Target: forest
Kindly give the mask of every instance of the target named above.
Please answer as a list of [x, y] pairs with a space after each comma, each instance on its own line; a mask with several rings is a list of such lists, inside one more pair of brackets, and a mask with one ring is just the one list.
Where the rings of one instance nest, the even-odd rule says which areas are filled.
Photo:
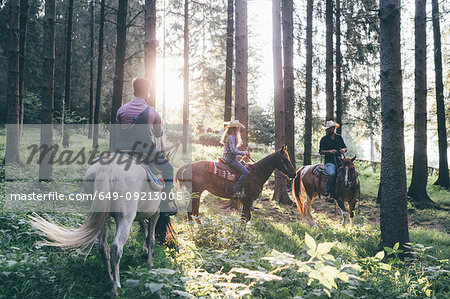
[[[0, 133], [0, 298], [105, 298], [200, 298], [448, 298], [450, 294], [450, 181], [448, 160], [450, 127], [450, 3], [445, 0], [304, 0], [0, 0]], [[132, 131], [142, 129], [167, 164], [147, 164], [131, 150], [118, 148]], [[239, 193], [240, 172], [227, 159], [239, 151], [248, 177]], [[163, 197], [152, 198], [152, 193], [174, 198], [178, 212], [168, 214]], [[344, 146], [327, 148], [324, 139], [337, 137], [346, 142]], [[139, 166], [120, 166], [121, 153]], [[234, 137], [237, 152], [230, 152], [230, 134]], [[139, 114], [129, 114], [141, 99]], [[112, 157], [107, 166], [101, 157]], [[137, 84], [145, 84], [144, 96]]]

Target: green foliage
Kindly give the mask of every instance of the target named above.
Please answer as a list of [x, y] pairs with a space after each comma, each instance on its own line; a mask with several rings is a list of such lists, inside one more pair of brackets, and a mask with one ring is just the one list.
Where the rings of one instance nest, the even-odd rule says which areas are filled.
[[272, 111], [268, 111], [265, 109], [257, 105], [249, 105], [249, 125], [248, 138], [250, 142], [252, 142], [267, 145], [269, 146], [273, 144], [274, 128], [274, 120]]

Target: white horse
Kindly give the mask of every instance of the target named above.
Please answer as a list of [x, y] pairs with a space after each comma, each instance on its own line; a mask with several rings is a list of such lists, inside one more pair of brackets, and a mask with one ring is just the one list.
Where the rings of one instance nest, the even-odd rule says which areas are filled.
[[[134, 194], [149, 194], [152, 190], [147, 179], [146, 170], [140, 165], [132, 162], [127, 171], [127, 163], [117, 163], [118, 156], [109, 163], [107, 164], [97, 162], [88, 169], [84, 177], [84, 186], [86, 194], [96, 194], [97, 198], [93, 200], [91, 210], [82, 226], [76, 229], [64, 227], [44, 219], [38, 215], [30, 216], [31, 224], [41, 232], [49, 240], [43, 244], [65, 248], [72, 248], [85, 247], [94, 241], [98, 239], [99, 250], [113, 285], [112, 296], [118, 296], [117, 288], [120, 288], [119, 264], [123, 251], [123, 247], [129, 236], [133, 220], [139, 221], [144, 230], [145, 239], [143, 249], [143, 256], [151, 268], [152, 264], [152, 255], [155, 242], [155, 228], [160, 215], [159, 209], [160, 199], [155, 197], [150, 201], [148, 196], [146, 200], [135, 200]], [[111, 215], [116, 221], [116, 235], [110, 251], [107, 240], [107, 221]], [[169, 232], [171, 231], [169, 216], [165, 221]], [[107, 195], [111, 196], [110, 200], [105, 198], [99, 201], [98, 197]], [[131, 200], [126, 200], [131, 196]]]

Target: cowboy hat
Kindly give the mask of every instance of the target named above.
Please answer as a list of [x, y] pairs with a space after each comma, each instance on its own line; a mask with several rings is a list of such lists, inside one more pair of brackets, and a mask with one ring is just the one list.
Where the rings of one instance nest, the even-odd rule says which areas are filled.
[[325, 129], [329, 129], [331, 127], [335, 127], [336, 129], [340, 127], [340, 125], [331, 120], [329, 120], [326, 122]]
[[239, 127], [243, 129], [245, 129], [245, 126], [238, 121], [240, 120], [231, 120], [233, 121], [225, 122], [225, 128], [234, 127]]

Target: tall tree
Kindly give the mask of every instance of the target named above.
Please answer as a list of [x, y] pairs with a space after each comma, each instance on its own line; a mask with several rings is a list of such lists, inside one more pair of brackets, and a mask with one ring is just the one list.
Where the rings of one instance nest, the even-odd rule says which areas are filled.
[[28, 0], [20, 0], [20, 30], [19, 53], [19, 102], [20, 116], [19, 141], [20, 139], [21, 132], [23, 128], [24, 112], [24, 92], [25, 88], [24, 83], [25, 63], [26, 47], [27, 29], [29, 9], [29, 4]]
[[307, 0], [307, 15], [306, 38], [306, 70], [305, 103], [305, 124], [304, 147], [304, 158], [303, 165], [311, 165], [312, 143], [312, 62], [313, 52], [312, 37], [313, 15], [313, 0]]
[[189, 0], [185, 0], [184, 7], [184, 56], [183, 79], [184, 89], [183, 112], [183, 140], [182, 151], [184, 155], [187, 151], [187, 147], [189, 131]]
[[155, 81], [156, 59], [156, 43], [157, 45], [156, 36], [156, 0], [146, 0], [145, 3], [145, 57], [144, 61], [145, 67], [145, 77], [151, 80], [150, 95], [149, 102], [150, 106], [155, 107], [156, 103], [155, 90]]
[[[111, 114], [111, 124], [115, 124], [115, 122], [117, 111], [121, 105], [122, 101], [123, 90], [124, 76], [124, 67], [126, 50], [127, 12], [128, 0], [119, 0], [117, 15], [117, 37], [115, 59], [115, 65], [113, 87], [112, 103]], [[117, 140], [117, 131], [112, 128], [110, 138], [110, 149], [114, 148]]]
[[[54, 96], [54, 79], [55, 57], [55, 31], [56, 9], [56, 0], [46, 0], [45, 4], [43, 36], [43, 50], [42, 54], [43, 58], [42, 80], [41, 119], [41, 139], [40, 141], [41, 147], [51, 147], [53, 142], [53, 130]], [[39, 167], [39, 180], [43, 181], [47, 181], [51, 180], [52, 170], [52, 164], [49, 163], [49, 159], [53, 152], [52, 150], [49, 150], [43, 159]], [[41, 154], [43, 154], [44, 150], [41, 150]]]
[[428, 195], [426, 190], [428, 174], [427, 159], [427, 91], [426, 80], [427, 80], [426, 71], [426, 0], [415, 0], [415, 117], [414, 152], [412, 178], [408, 193], [412, 200], [415, 206], [419, 208], [432, 207], [434, 203]]
[[334, 104], [333, 81], [333, 0], [326, 0], [326, 120], [334, 120]]
[[100, 107], [101, 101], [102, 79], [103, 68], [104, 36], [105, 12], [105, 0], [101, 0], [100, 20], [99, 25], [98, 53], [97, 70], [97, 75], [96, 90], [94, 110], [94, 118], [93, 143], [93, 147], [96, 148], [98, 147], [98, 134], [99, 126], [98, 128], [99, 121]]
[[90, 38], [90, 89], [89, 104], [90, 102], [89, 109], [89, 125], [88, 138], [92, 138], [93, 128], [93, 124], [95, 124], [94, 117], [95, 112], [94, 89], [94, 83], [95, 77], [94, 79], [95, 45], [95, 1], [91, 0], [91, 15]]
[[341, 126], [337, 128], [337, 133], [340, 134], [342, 133], [342, 127], [343, 105], [342, 93], [341, 74], [342, 61], [341, 44], [341, 26], [340, 18], [341, 11], [340, 4], [340, 0], [336, 0], [336, 14], [335, 12], [336, 18], [336, 82], [335, 80], [336, 88], [336, 122], [340, 124]]
[[6, 123], [8, 123], [6, 149], [6, 156], [9, 162], [19, 162], [19, 84], [19, 59], [20, 21], [20, 0], [11, 0], [10, 3], [9, 20], [9, 24], [8, 73], [7, 105], [7, 114]]
[[447, 147], [447, 136], [445, 116], [444, 91], [443, 90], [442, 65], [441, 39], [439, 6], [437, 0], [432, 0], [432, 18], [433, 26], [434, 48], [435, 81], [436, 91], [436, 103], [437, 111], [438, 133], [439, 155], [439, 175], [437, 181], [433, 184], [448, 188], [450, 188], [450, 182], [448, 166]]
[[380, 58], [381, 62], [380, 69], [381, 95], [382, 123], [382, 149], [380, 190], [381, 195], [380, 216], [381, 237], [383, 246], [391, 247], [398, 242], [403, 244], [409, 241], [407, 213], [406, 173], [405, 160], [404, 133], [404, 122], [400, 44], [400, 0], [380, 0], [379, 16], [380, 20]]
[[246, 128], [242, 135], [242, 148], [247, 148], [248, 144], [248, 99], [247, 95], [248, 73], [248, 42], [247, 19], [247, 0], [236, 0], [236, 22], [235, 26], [236, 30], [236, 42], [235, 89], [235, 118], [239, 120]]
[[[64, 94], [62, 98], [62, 119], [63, 145], [65, 147], [69, 146], [69, 135], [67, 130], [64, 130], [64, 123], [65, 125], [67, 115], [70, 115], [71, 107], [71, 76], [72, 54], [72, 38], [73, 16], [73, 0], [69, 0], [69, 3], [67, 9], [67, 28], [66, 35], [65, 58], [65, 75], [64, 90]], [[89, 119], [89, 123], [92, 123], [91, 119]]]
[[284, 89], [285, 117], [285, 140], [288, 150], [290, 159], [294, 166], [295, 164], [295, 120], [294, 116], [295, 104], [294, 81], [293, 62], [293, 0], [282, 0], [282, 20], [283, 42], [283, 51], [284, 73], [283, 79]]
[[[275, 125], [275, 149], [281, 148], [285, 141], [285, 106], [283, 88], [282, 54], [281, 39], [281, 0], [272, 0], [273, 26], [273, 55], [274, 89], [274, 103]], [[287, 189], [286, 179], [284, 175], [277, 170], [275, 172], [275, 183], [273, 196], [273, 200], [279, 201], [281, 203], [286, 203], [290, 201]]]
[[225, 90], [225, 97], [224, 118], [224, 122], [230, 121], [232, 112], [232, 80], [233, 58], [233, 54], [234, 32], [234, 0], [228, 0], [227, 7], [227, 23], [226, 46], [226, 67]]

